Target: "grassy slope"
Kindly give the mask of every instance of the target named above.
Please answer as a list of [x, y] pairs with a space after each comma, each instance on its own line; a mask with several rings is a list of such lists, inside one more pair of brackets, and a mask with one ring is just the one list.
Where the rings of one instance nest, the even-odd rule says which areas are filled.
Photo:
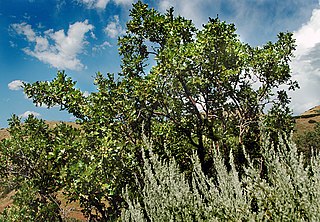
[[8, 138], [9, 136], [9, 134], [7, 130], [5, 129], [1, 129], [0, 132], [0, 140], [5, 139], [3, 138]]
[[310, 123], [310, 120], [313, 120], [317, 122], [320, 122], [320, 106], [316, 106], [303, 113], [299, 116], [296, 117], [296, 125], [295, 134], [302, 134], [305, 132], [313, 130], [314, 126], [314, 123]]

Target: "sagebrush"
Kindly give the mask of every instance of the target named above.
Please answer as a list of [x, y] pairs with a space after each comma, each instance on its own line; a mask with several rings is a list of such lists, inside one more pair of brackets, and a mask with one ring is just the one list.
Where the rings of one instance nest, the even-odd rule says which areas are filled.
[[320, 221], [320, 158], [317, 154], [312, 155], [310, 164], [305, 168], [303, 155], [298, 153], [295, 143], [281, 140], [278, 147], [270, 146], [269, 138], [265, 138], [262, 149], [261, 165], [264, 169], [253, 164], [253, 160], [248, 160], [248, 164], [245, 168], [241, 178], [235, 167], [232, 152], [230, 158], [231, 171], [227, 168], [221, 154], [217, 151], [213, 154], [216, 176], [211, 178], [206, 177], [202, 171], [197, 155], [191, 156], [194, 164], [191, 180], [181, 171], [173, 158], [167, 161], [161, 160], [156, 154], [151, 154], [149, 159], [144, 158], [145, 162], [142, 171], [144, 175], [143, 183], [140, 183], [140, 190], [136, 193], [141, 193], [141, 197], [131, 198], [128, 190], [123, 194], [129, 207], [122, 212], [122, 221], [253, 221]]

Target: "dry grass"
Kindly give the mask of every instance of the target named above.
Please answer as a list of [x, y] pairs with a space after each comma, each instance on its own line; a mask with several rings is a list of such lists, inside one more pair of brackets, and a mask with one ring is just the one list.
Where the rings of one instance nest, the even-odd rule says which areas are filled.
[[10, 206], [13, 202], [12, 198], [11, 198], [15, 193], [16, 192], [12, 191], [11, 192], [5, 195], [3, 195], [3, 196], [0, 200], [0, 213], [3, 212], [6, 207]]
[[304, 118], [296, 119], [296, 127], [295, 125], [296, 132], [294, 133], [298, 134], [302, 134], [308, 131], [312, 131], [314, 128], [315, 123], [310, 123], [310, 120], [313, 120], [320, 123], [320, 115], [314, 117]]
[[313, 114], [319, 114], [320, 116], [320, 105], [315, 107], [314, 107], [305, 112], [301, 114], [301, 116]]
[[4, 138], [8, 138], [10, 136], [8, 131], [5, 129], [1, 129], [0, 132], [0, 141], [4, 139]]
[[61, 207], [63, 212], [62, 213], [64, 218], [73, 218], [82, 221], [87, 221], [83, 214], [82, 215], [81, 208], [78, 202], [67, 203], [66, 199], [62, 193], [63, 192], [59, 192], [58, 197], [58, 198], [61, 202]]
[[[61, 123], [62, 122], [56, 121], [46, 121], [46, 124], [50, 125], [49, 126], [49, 128], [53, 128], [57, 125]], [[68, 125], [69, 125], [75, 128], [80, 128], [80, 125], [79, 125], [74, 122], [63, 122], [66, 123]]]
[[[0, 141], [6, 138], [9, 138], [10, 135], [8, 131], [6, 130], [8, 129], [0, 129]], [[62, 122], [57, 121], [45, 121], [47, 122], [45, 123], [49, 125], [49, 128], [53, 128], [58, 124]], [[68, 125], [69, 125], [75, 128], [77, 128], [81, 127], [77, 124], [73, 122], [63, 122], [66, 123]]]
[[320, 123], [320, 106], [317, 106], [303, 113], [298, 117], [296, 117], [296, 121], [295, 132], [296, 135], [300, 135], [306, 132], [311, 131], [314, 129], [314, 122], [316, 122]]

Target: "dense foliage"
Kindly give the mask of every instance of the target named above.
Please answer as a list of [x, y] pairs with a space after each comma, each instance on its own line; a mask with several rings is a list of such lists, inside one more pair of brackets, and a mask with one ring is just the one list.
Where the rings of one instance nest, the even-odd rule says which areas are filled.
[[297, 135], [294, 139], [300, 151], [304, 153], [308, 159], [310, 159], [310, 155], [314, 152], [319, 152], [320, 150], [320, 142], [319, 144], [320, 138], [320, 123], [316, 122], [312, 122], [313, 125], [314, 123], [314, 129], [310, 131], [307, 131], [302, 134]]
[[[244, 173], [243, 165], [247, 163], [246, 152], [255, 165], [261, 166], [262, 131], [260, 126], [262, 122], [270, 135], [270, 145], [276, 145], [291, 132], [292, 126], [288, 105], [290, 101], [283, 87], [294, 90], [298, 83], [291, 81], [289, 62], [295, 47], [291, 33], [280, 33], [276, 42], [269, 42], [260, 47], [253, 47], [240, 41], [233, 24], [228, 24], [212, 17], [201, 29], [197, 29], [190, 20], [174, 15], [173, 8], [162, 14], [138, 1], [130, 11], [131, 20], [127, 24], [127, 33], [119, 39], [119, 51], [122, 61], [120, 73], [103, 75], [98, 73], [94, 81], [98, 90], [85, 97], [81, 91], [74, 87], [76, 83], [63, 72], [59, 72], [51, 82], [44, 81], [24, 84], [24, 92], [36, 105], [52, 107], [57, 105], [75, 116], [81, 129], [69, 127], [63, 123], [50, 130], [44, 122], [30, 116], [23, 125], [15, 115], [10, 121], [10, 129], [11, 137], [1, 143], [0, 157], [1, 177], [5, 185], [16, 190], [15, 202], [22, 215], [28, 214], [40, 222], [50, 215], [51, 220], [62, 220], [60, 206], [55, 194], [60, 190], [70, 202], [79, 201], [85, 215], [92, 220], [111, 220], [119, 217], [122, 207], [126, 206], [122, 196], [122, 189], [127, 186], [133, 196], [138, 195], [136, 180], [143, 182], [139, 169], [144, 166], [145, 161], [141, 147], [144, 147], [144, 136], [153, 143], [153, 152], [163, 158], [174, 157], [181, 170], [192, 176], [193, 168], [192, 156], [196, 151], [203, 173], [215, 179], [219, 174], [215, 166], [214, 154], [218, 149], [228, 170], [232, 169], [229, 153], [234, 153], [235, 166], [240, 173]], [[48, 211], [53, 213], [48, 216]]]

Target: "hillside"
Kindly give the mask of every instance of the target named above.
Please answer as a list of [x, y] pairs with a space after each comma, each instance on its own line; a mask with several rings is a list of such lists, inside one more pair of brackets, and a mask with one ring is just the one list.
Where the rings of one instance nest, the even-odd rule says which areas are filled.
[[317, 115], [320, 115], [320, 105], [318, 106], [316, 106], [308, 110], [301, 114], [301, 116], [315, 115], [319, 116]]
[[[9, 131], [8, 133], [7, 129], [2, 128], [1, 130], [0, 128], [0, 141], [5, 138], [8, 138], [9, 136]], [[52, 128], [56, 125], [60, 123], [59, 121], [44, 121], [50, 126], [48, 127]], [[64, 122], [68, 125], [70, 125], [77, 128], [80, 126], [73, 122]]]
[[9, 132], [5, 129], [0, 129], [0, 140], [5, 139], [3, 138], [8, 138], [9, 136]]
[[304, 112], [300, 115], [295, 117], [296, 126], [295, 130], [295, 134], [300, 135], [298, 134], [302, 134], [305, 132], [313, 130], [315, 122], [319, 122], [320, 124], [320, 105], [315, 107], [314, 107]]

